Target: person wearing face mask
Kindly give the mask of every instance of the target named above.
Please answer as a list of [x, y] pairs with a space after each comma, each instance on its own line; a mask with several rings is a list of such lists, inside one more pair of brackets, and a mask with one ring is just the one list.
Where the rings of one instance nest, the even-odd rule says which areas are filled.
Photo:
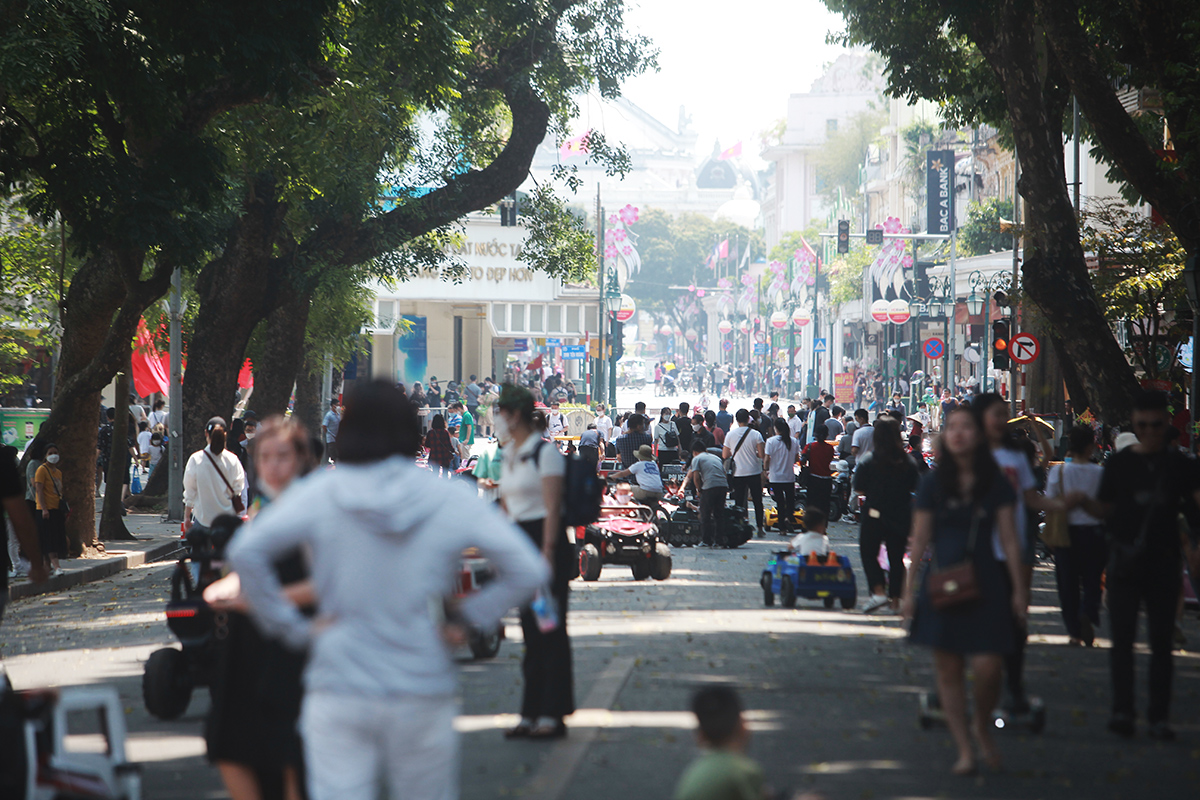
[[185, 467], [184, 476], [184, 514], [183, 531], [188, 531], [194, 522], [207, 526], [218, 516], [229, 514], [239, 515], [246, 509], [242, 496], [245, 483], [245, 473], [239, 460], [226, 449], [227, 434], [225, 421], [220, 417], [212, 417], [206, 425], [207, 447], [191, 455]]
[[44, 461], [35, 474], [35, 492], [39, 523], [39, 544], [43, 558], [48, 559], [51, 577], [62, 574], [59, 559], [68, 556], [68, 545], [65, 524], [67, 510], [63, 492], [63, 474], [59, 466], [60, 456], [57, 446], [51, 443], [46, 446]]
[[679, 452], [680, 438], [677, 423], [672, 419], [671, 410], [667, 407], [662, 407], [660, 414], [660, 419], [656, 423], [653, 430], [654, 444], [657, 449], [657, 462], [659, 466], [676, 463], [679, 459]]
[[[278, 640], [265, 637], [252, 623], [237, 573], [232, 572], [205, 589], [204, 598], [213, 610], [228, 614], [227, 634], [220, 649], [211, 689], [212, 701], [204, 730], [208, 757], [217, 767], [232, 800], [254, 800], [270, 797], [298, 800], [303, 797], [303, 748], [297, 729], [303, 692], [301, 679], [306, 659], [304, 651], [289, 648]], [[315, 466], [306, 432], [296, 421], [279, 417], [268, 419], [252, 451], [258, 481], [257, 494], [249, 513], [251, 520], [299, 477]], [[298, 549], [276, 562], [275, 569], [285, 597], [310, 617], [317, 601], [304, 554]]]

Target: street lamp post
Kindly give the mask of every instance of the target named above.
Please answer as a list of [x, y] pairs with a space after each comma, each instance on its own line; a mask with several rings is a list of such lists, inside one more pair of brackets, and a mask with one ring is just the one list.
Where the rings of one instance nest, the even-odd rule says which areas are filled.
[[[616, 403], [616, 373], [617, 351], [616, 342], [622, 334], [619, 327], [620, 323], [617, 319], [617, 314], [622, 304], [622, 299], [615, 268], [610, 274], [607, 288], [605, 292], [605, 306], [610, 318], [610, 339], [613, 353], [609, 360], [609, 369], [607, 370], [609, 407], [614, 407]], [[601, 352], [601, 359], [606, 355]]]

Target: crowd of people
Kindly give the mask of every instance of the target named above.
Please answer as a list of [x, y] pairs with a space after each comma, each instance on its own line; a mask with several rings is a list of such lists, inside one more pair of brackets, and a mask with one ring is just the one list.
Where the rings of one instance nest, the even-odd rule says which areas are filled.
[[[471, 628], [487, 628], [517, 606], [525, 644], [520, 720], [505, 736], [535, 740], [562, 738], [575, 707], [568, 604], [569, 583], [578, 573], [575, 546], [561, 522], [565, 459], [554, 438], [568, 427], [551, 385], [549, 407], [528, 387], [471, 379], [424, 424], [430, 393], [381, 383], [360, 384], [340, 407], [336, 398], [315, 437], [291, 419], [208, 419], [204, 448], [189, 456], [184, 474], [185, 528], [248, 522], [228, 548], [232, 572], [206, 590], [205, 600], [232, 619], [206, 730], [209, 751], [234, 799], [260, 797], [373, 797], [377, 781], [427, 797], [455, 796], [458, 763], [455, 686], [449, 655]], [[1030, 590], [1040, 540], [1053, 560], [1068, 645], [1093, 646], [1107, 605], [1112, 682], [1111, 731], [1125, 738], [1136, 733], [1133, 646], [1140, 607], [1146, 606], [1151, 654], [1148, 736], [1170, 741], [1171, 678], [1185, 560], [1200, 573], [1194, 523], [1200, 513], [1200, 466], [1177, 445], [1165, 395], [1146, 391], [1135, 402], [1131, 425], [1102, 464], [1096, 428], [1078, 425], [1065, 433], [1065, 461], [1032, 416], [1011, 422], [1005, 399], [987, 392], [939, 407], [937, 439], [927, 418], [896, 408], [846, 410], [825, 393], [781, 409], [776, 392], [732, 413], [725, 398], [713, 410], [682, 403], [650, 413], [644, 401], [616, 416], [601, 403], [587, 428], [565, 449], [592, 463], [617, 459], [612, 477], [630, 482], [631, 501], [653, 504], [664, 497], [667, 473], [683, 476], [680, 491], [694, 495], [704, 544], [716, 544], [717, 517], [729, 500], [765, 536], [765, 496], [774, 497], [780, 534], [793, 534], [793, 508], [802, 508], [803, 532], [790, 543], [798, 553], [827, 553], [832, 473], [851, 473], [861, 564], [869, 593], [862, 612], [903, 616], [913, 643], [932, 649], [938, 697], [956, 748], [956, 775], [1001, 763], [988, 721], [999, 703], [1016, 715], [1030, 708], [1023, 672]], [[39, 578], [66, 554], [60, 452], [49, 442], [32, 450], [19, 513], [37, 524], [15, 526]], [[695, 698], [702, 740], [716, 751], [682, 778], [676, 797], [691, 799], [705, 780], [761, 781], [747, 761], [736, 696], [708, 693]], [[490, 560], [495, 576], [479, 593], [430, 605], [430, 597], [450, 598], [459, 557], [474, 547]], [[128, 427], [130, 460], [140, 455], [135, 414], [124, 427], [107, 414], [109, 437]], [[473, 454], [475, 483], [437, 481]], [[146, 416], [144, 433], [167, 421]], [[968, 674], [974, 713], [968, 714]]]

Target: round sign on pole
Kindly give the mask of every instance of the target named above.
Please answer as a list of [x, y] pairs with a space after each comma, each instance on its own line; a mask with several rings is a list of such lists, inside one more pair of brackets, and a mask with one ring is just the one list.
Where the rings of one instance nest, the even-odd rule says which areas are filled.
[[734, 346], [733, 342], [730, 340], [725, 340], [722, 345], [723, 349], [727, 352], [732, 351]]
[[939, 337], [932, 337], [924, 341], [923, 347], [923, 351], [926, 358], [937, 360], [943, 358], [945, 351], [945, 344]]
[[908, 302], [901, 299], [895, 299], [888, 304], [888, 318], [891, 323], [898, 325], [906, 323], [911, 317], [911, 310]]
[[763, 331], [755, 331], [754, 338], [757, 343], [765, 343], [767, 340], [767, 334]]
[[811, 316], [808, 310], [802, 307], [797, 307], [792, 315], [792, 323], [798, 327], [803, 327], [809, 324], [811, 320]]
[[632, 318], [636, 312], [636, 308], [635, 301], [629, 295], [621, 294], [621, 304], [620, 309], [615, 314], [617, 321], [624, 323]]
[[1022, 332], [1011, 338], [1009, 342], [1009, 353], [1012, 360], [1023, 365], [1031, 363], [1038, 357], [1040, 350], [1040, 344], [1036, 337], [1027, 332]]
[[728, 334], [733, 330], [733, 325], [728, 319], [722, 319], [717, 326], [718, 331], [723, 335]]
[[874, 321], [884, 323], [889, 322], [889, 303], [885, 300], [881, 299], [873, 302], [871, 306], [871, 314]]
[[963, 354], [963, 358], [968, 362], [974, 364], [980, 363], [982, 357], [980, 352], [975, 345], [968, 346]]
[[774, 328], [781, 329], [785, 328], [788, 323], [788, 319], [787, 314], [781, 310], [773, 313], [770, 318], [770, 323]]
[[739, 330], [743, 333], [747, 333], [751, 330], [751, 325], [749, 321], [744, 319], [739, 322], [738, 326]]

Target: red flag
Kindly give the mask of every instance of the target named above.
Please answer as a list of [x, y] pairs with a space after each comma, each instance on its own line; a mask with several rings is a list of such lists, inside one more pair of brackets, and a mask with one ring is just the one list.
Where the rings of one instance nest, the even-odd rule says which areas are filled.
[[543, 358], [542, 354], [540, 354], [527, 365], [526, 370], [540, 370], [543, 365]]
[[238, 377], [238, 384], [239, 388], [246, 389], [253, 387], [254, 381], [252, 371], [252, 364], [250, 360], [246, 359], [241, 368]]
[[132, 355], [132, 374], [136, 393], [143, 397], [156, 393], [169, 393], [169, 371], [163, 368], [163, 361], [143, 320], [139, 320], [136, 341]]
[[728, 258], [729, 254], [729, 243], [728, 239], [723, 240], [719, 246], [719, 254], [720, 258]]

